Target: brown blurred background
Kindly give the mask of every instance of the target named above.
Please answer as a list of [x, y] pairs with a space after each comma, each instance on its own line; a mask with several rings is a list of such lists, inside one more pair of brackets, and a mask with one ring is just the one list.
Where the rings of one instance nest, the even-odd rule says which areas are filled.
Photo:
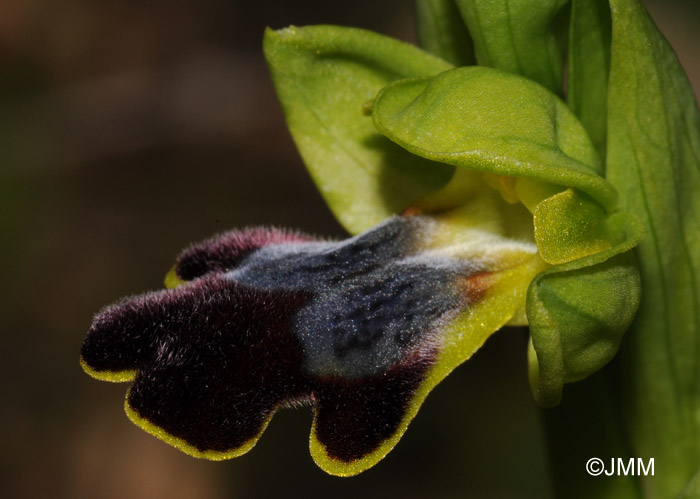
[[[525, 336], [521, 330], [504, 330], [490, 339], [485, 348], [435, 390], [394, 451], [376, 467], [353, 479], [330, 478], [314, 465], [307, 450], [311, 410], [281, 411], [252, 452], [236, 460], [215, 463], [189, 458], [130, 424], [122, 410], [125, 385], [102, 384], [83, 374], [78, 364], [78, 348], [95, 312], [122, 296], [161, 287], [164, 275], [181, 247], [222, 230], [253, 224], [274, 224], [330, 236], [343, 236], [309, 179], [287, 132], [261, 54], [263, 28], [322, 23], [360, 26], [409, 41], [416, 41], [411, 1], [306, 2], [221, 0], [181, 2], [5, 0], [0, 3], [0, 314], [2, 319], [0, 498], [267, 498], [280, 496], [313, 498], [460, 497], [546, 498], [551, 496], [541, 425], [526, 383]], [[696, 87], [700, 91], [700, 8], [691, 0], [648, 4], [656, 19], [677, 50]]]

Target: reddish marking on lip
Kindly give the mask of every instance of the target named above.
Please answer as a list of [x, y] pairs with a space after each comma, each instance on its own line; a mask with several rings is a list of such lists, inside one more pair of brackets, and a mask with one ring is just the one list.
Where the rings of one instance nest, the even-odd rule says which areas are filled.
[[424, 212], [423, 211], [415, 205], [410, 205], [410, 206], [403, 210], [399, 215], [407, 217], [420, 215]]
[[479, 301], [483, 298], [489, 285], [489, 279], [492, 274], [491, 272], [480, 271], [482, 272], [476, 272], [462, 279], [460, 279], [459, 284], [464, 294], [470, 303]]

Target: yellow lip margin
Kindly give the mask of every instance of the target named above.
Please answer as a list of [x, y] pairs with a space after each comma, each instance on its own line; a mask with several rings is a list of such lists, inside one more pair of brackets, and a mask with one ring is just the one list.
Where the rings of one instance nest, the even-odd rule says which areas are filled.
[[434, 365], [409, 402], [406, 412], [394, 434], [372, 452], [355, 461], [347, 462], [335, 459], [329, 455], [323, 445], [316, 437], [316, 416], [314, 419], [310, 436], [310, 452], [317, 465], [327, 473], [337, 476], [354, 476], [372, 467], [389, 453], [399, 441], [431, 390], [458, 366], [470, 358], [483, 344], [489, 336], [506, 324], [525, 301], [527, 289], [533, 277], [547, 266], [536, 254], [525, 262], [505, 271], [489, 276], [485, 294], [478, 302], [466, 309], [447, 325], [441, 341], [441, 350]]
[[133, 381], [135, 379], [137, 371], [135, 370], [111, 371], [98, 371], [89, 366], [82, 356], [80, 358], [80, 365], [84, 372], [93, 378], [102, 381], [112, 382], [116, 383]]
[[[143, 430], [166, 443], [191, 456], [216, 461], [225, 460], [241, 456], [249, 451], [254, 447], [275, 413], [276, 409], [267, 417], [257, 435], [240, 446], [228, 451], [201, 450], [182, 439], [169, 433], [164, 429], [140, 415], [137, 410], [130, 405], [128, 401], [131, 387], [127, 391], [124, 406], [126, 414], [130, 421]], [[83, 370], [89, 375], [97, 380], [111, 382], [133, 382], [137, 374], [137, 370], [111, 371], [98, 371], [89, 366], [81, 356], [80, 363]]]
[[263, 423], [259, 432], [252, 438], [239, 446], [227, 451], [202, 450], [190, 444], [185, 440], [169, 433], [164, 429], [145, 418], [140, 415], [137, 410], [129, 404], [130, 387], [126, 394], [124, 406], [127, 417], [138, 427], [166, 443], [193, 457], [215, 461], [221, 461], [230, 459], [241, 456], [251, 450], [256, 444], [272, 418], [277, 410], [273, 410]]
[[168, 289], [174, 289], [187, 283], [187, 281], [182, 280], [177, 274], [176, 270], [176, 266], [173, 266], [167, 273], [164, 282], [164, 286]]

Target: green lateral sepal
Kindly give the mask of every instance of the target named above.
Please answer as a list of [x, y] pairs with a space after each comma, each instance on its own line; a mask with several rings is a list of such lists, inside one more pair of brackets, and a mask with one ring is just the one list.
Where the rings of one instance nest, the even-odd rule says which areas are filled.
[[410, 203], [440, 187], [449, 180], [454, 168], [412, 155], [376, 132], [371, 121], [363, 113], [363, 106], [374, 98], [381, 88], [398, 79], [431, 76], [452, 67], [449, 63], [413, 46], [366, 30], [333, 26], [288, 27], [278, 31], [266, 30], [264, 41], [264, 53], [292, 136], [305, 164], [325, 201], [343, 226], [351, 233], [357, 234], [404, 210]]

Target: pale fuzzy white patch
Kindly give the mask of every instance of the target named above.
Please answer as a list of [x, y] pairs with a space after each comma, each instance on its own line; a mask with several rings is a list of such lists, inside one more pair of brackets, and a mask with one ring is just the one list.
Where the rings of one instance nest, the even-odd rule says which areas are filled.
[[451, 259], [455, 259], [468, 262], [481, 270], [496, 271], [511, 267], [515, 264], [520, 263], [525, 259], [531, 257], [537, 253], [537, 245], [531, 242], [515, 240], [477, 228], [467, 228], [455, 233], [448, 238], [443, 237], [439, 246], [431, 246], [420, 254], [428, 258], [437, 259], [441, 257]]

